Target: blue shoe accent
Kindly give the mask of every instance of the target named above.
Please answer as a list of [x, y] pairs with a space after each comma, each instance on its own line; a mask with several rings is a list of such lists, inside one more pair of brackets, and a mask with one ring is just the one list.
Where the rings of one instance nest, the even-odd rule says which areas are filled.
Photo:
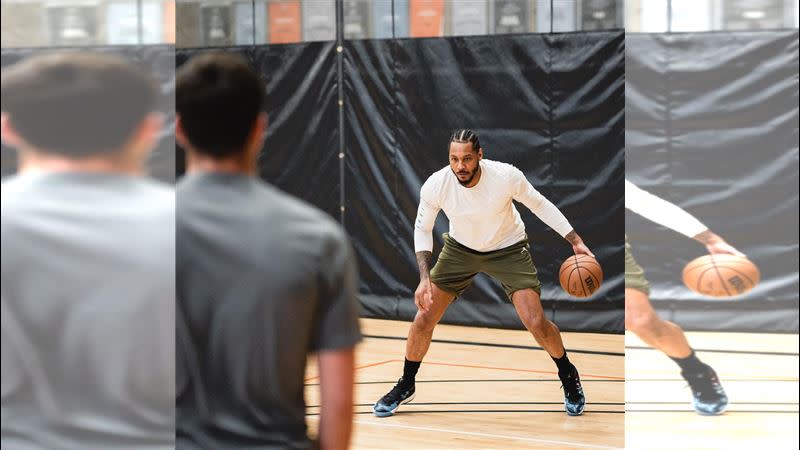
[[699, 372], [693, 373], [682, 372], [682, 375], [688, 382], [693, 394], [692, 405], [696, 412], [701, 415], [718, 415], [724, 413], [729, 403], [729, 400], [714, 370], [710, 366], [706, 366]]
[[415, 387], [413, 383], [410, 385], [404, 382], [403, 378], [400, 378], [397, 384], [393, 387], [391, 391], [375, 403], [373, 410], [374, 415], [378, 417], [388, 417], [394, 415], [400, 406], [400, 405], [408, 403], [413, 400], [415, 393]]
[[569, 376], [561, 378], [562, 384], [564, 391], [564, 403], [566, 413], [571, 416], [578, 416], [583, 414], [586, 401], [577, 369], [576, 370], [573, 365], [573, 371]]

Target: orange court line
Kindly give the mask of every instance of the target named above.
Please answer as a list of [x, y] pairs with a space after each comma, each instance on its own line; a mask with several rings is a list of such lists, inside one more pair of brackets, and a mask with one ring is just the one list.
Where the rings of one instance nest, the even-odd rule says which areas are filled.
[[[393, 359], [389, 359], [391, 360], [387, 360], [374, 363], [367, 364], [355, 367], [354, 370], [357, 370], [365, 368], [372, 367], [385, 364], [391, 362], [395, 362], [400, 360]], [[313, 380], [319, 378], [319, 374], [315, 376], [309, 377], [304, 380], [304, 381], [308, 381]]]

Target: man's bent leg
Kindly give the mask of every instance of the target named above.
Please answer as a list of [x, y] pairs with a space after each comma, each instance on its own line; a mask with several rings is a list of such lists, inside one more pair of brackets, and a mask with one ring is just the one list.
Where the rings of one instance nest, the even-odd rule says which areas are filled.
[[406, 359], [412, 361], [422, 361], [429, 348], [434, 328], [438, 323], [455, 296], [454, 294], [445, 291], [439, 288], [436, 284], [432, 283], [432, 292], [433, 302], [430, 308], [426, 311], [418, 310], [408, 333], [408, 338], [406, 348]]
[[541, 303], [539, 294], [534, 289], [524, 289], [512, 293], [512, 301], [518, 315], [526, 328], [551, 357], [557, 359], [564, 356], [565, 350], [558, 327], [552, 322], [546, 319]]
[[564, 400], [566, 413], [573, 416], [582, 414], [585, 406], [585, 398], [577, 369], [568, 359], [558, 327], [552, 322], [545, 318], [539, 293], [532, 289], [523, 289], [512, 293], [512, 302], [521, 320], [537, 341], [548, 353], [557, 365], [560, 378], [564, 389]]
[[671, 358], [686, 358], [692, 354], [692, 350], [682, 330], [678, 325], [660, 318], [652, 306], [646, 293], [636, 289], [625, 288], [625, 328], [634, 333], [647, 344], [662, 351]]
[[678, 325], [660, 318], [652, 307], [647, 293], [633, 288], [626, 288], [625, 292], [626, 306], [626, 329], [633, 332], [649, 345], [662, 351], [681, 367], [681, 374], [688, 382], [692, 390], [694, 409], [701, 415], [716, 415], [724, 412], [728, 404], [728, 399], [715, 371], [709, 366], [699, 360], [690, 346], [683, 331]]
[[426, 312], [419, 309], [409, 330], [406, 351], [406, 358], [404, 364], [403, 375], [394, 387], [374, 405], [373, 410], [374, 414], [379, 417], [387, 417], [393, 415], [401, 405], [413, 400], [415, 393], [415, 377], [422, 360], [427, 352], [432, 338], [433, 330], [454, 298], [454, 294], [444, 291], [432, 282], [432, 294], [433, 302]]

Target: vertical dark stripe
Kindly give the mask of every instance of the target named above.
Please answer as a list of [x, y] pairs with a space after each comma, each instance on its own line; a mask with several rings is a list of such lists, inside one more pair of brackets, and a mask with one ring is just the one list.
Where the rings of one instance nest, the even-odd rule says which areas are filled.
[[340, 0], [335, 2], [336, 8], [336, 45], [338, 104], [339, 111], [338, 120], [339, 143], [338, 150], [340, 182], [340, 222], [343, 227], [345, 226], [345, 162], [343, 156], [345, 152], [344, 123], [344, 111], [343, 104], [344, 100], [343, 87], [343, 2]]

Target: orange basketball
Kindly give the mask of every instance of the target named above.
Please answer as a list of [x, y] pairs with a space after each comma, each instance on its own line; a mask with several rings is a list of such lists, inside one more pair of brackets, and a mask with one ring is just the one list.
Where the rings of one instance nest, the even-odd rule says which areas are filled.
[[733, 297], [746, 293], [755, 287], [760, 279], [760, 272], [753, 262], [746, 258], [727, 254], [706, 255], [695, 259], [685, 266], [682, 277], [685, 285], [691, 290], [702, 295], [714, 297]]
[[569, 295], [580, 298], [585, 298], [590, 296], [601, 286], [603, 279], [603, 273], [601, 267], [596, 259], [587, 255], [581, 254], [571, 256], [564, 261], [559, 271], [559, 278], [561, 286]]

